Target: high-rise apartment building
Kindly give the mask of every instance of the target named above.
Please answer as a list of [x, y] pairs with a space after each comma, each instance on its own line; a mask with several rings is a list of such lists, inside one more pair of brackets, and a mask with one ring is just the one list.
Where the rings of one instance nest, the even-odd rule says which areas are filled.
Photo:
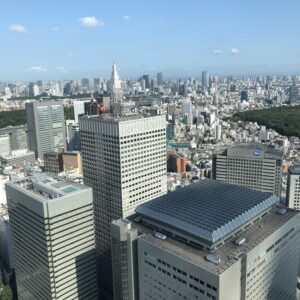
[[280, 196], [281, 190], [282, 162], [283, 152], [281, 151], [262, 144], [237, 144], [231, 147], [217, 151], [213, 155], [213, 166], [212, 173], [213, 179], [243, 186], [264, 192], [270, 192]]
[[92, 189], [85, 186], [57, 179], [44, 173], [38, 177], [24, 179], [14, 182], [7, 182], [6, 187], [8, 209], [12, 231], [14, 265], [16, 276], [18, 300], [32, 300], [51, 299], [55, 300], [80, 299], [98, 299], [95, 247], [95, 240], [93, 214]]
[[115, 300], [177, 299], [226, 300], [271, 300], [296, 299], [296, 292], [299, 256], [300, 228], [300, 215], [297, 211], [278, 206], [279, 198], [271, 193], [265, 193], [238, 186], [211, 180], [205, 180], [185, 187], [141, 205], [136, 210], [137, 214], [129, 218], [113, 221], [111, 227]]
[[115, 117], [105, 114], [101, 117], [93, 117], [85, 116], [80, 118], [80, 128], [84, 183], [93, 188], [93, 192], [95, 215], [96, 245], [100, 286], [111, 293], [112, 287], [111, 255], [110, 246], [110, 221], [130, 216], [138, 205], [164, 194], [167, 192], [166, 163], [166, 123], [165, 116], [144, 117], [143, 115], [126, 115]]
[[286, 205], [290, 208], [297, 209], [295, 210], [300, 210], [300, 166], [293, 166], [295, 167], [290, 167], [288, 171], [287, 190], [287, 201]]
[[26, 115], [28, 131], [29, 147], [30, 150], [35, 152], [37, 158], [43, 159], [44, 153], [51, 151], [55, 151], [55, 152], [66, 149], [66, 139], [63, 103], [64, 102], [60, 101], [52, 100], [48, 101], [30, 102], [25, 104], [26, 110]]

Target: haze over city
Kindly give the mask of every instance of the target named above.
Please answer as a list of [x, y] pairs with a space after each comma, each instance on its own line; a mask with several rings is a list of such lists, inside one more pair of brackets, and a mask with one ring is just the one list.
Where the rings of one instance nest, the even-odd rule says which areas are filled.
[[98, 1], [94, 0], [82, 1], [18, 1], [14, 0], [1, 2], [0, 21], [0, 32], [2, 40], [0, 67], [0, 80], [70, 79], [79, 77], [109, 76], [111, 61], [115, 59], [124, 78], [136, 77], [142, 73], [152, 74], [162, 70], [167, 78], [199, 75], [201, 70], [207, 69], [214, 75], [293, 74], [298, 73], [300, 66], [300, 42], [298, 36], [300, 2], [296, 0], [278, 1], [233, 1], [202, 1], [190, 0], [182, 2], [166, 0], [162, 1], [154, 0], [150, 2], [138, 1]]

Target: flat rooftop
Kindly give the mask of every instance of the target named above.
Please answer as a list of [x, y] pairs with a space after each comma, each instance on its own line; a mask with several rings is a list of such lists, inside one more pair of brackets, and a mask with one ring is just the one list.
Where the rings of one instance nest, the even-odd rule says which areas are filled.
[[274, 204], [279, 202], [279, 198], [271, 193], [266, 193], [235, 185], [213, 180], [206, 179], [199, 182], [188, 185], [189, 186], [174, 191], [138, 206], [135, 211], [142, 216], [166, 226], [200, 239], [204, 240], [209, 243], [214, 243], [228, 235], [253, 219], [258, 215], [261, 214]]
[[[227, 241], [220, 247], [212, 252], [205, 250], [201, 250], [194, 247], [189, 244], [179, 241], [169, 236], [164, 240], [155, 237], [151, 230], [140, 223], [136, 223], [132, 222], [133, 227], [144, 233], [139, 237], [142, 239], [157, 246], [158, 247], [183, 258], [191, 262], [217, 274], [220, 274], [237, 261], [238, 257], [243, 253], [247, 253], [252, 249], [263, 241], [280, 227], [298, 214], [299, 212], [289, 209], [282, 215], [278, 213], [278, 206], [273, 204], [271, 211], [266, 215], [253, 224], [244, 231]], [[220, 257], [220, 264], [215, 264], [209, 261], [205, 257], [210, 254]], [[241, 245], [235, 244], [235, 241], [241, 237], [245, 238], [247, 240]]]
[[90, 115], [92, 116], [85, 115], [80, 117], [80, 119], [91, 119], [105, 121], [109, 122], [110, 121], [117, 122], [121, 122], [125, 121], [141, 119], [161, 116], [162, 117], [163, 115], [154, 116], [150, 116], [139, 113], [134, 113], [125, 113], [118, 116], [115, 116], [109, 113], [104, 113], [101, 117], [98, 115]]
[[19, 186], [36, 195], [39, 195], [41, 199], [51, 200], [52, 199], [56, 199], [75, 192], [88, 188], [86, 186], [66, 180], [60, 178], [46, 173], [41, 174], [30, 177], [13, 182], [13, 184], [19, 185]]
[[289, 173], [292, 174], [298, 175], [296, 174], [300, 175], [300, 166], [293, 166], [295, 167], [290, 167], [289, 169]]
[[257, 158], [264, 157], [272, 157], [277, 158], [279, 159], [283, 157], [283, 152], [282, 150], [273, 148], [268, 145], [257, 143], [236, 143], [232, 145], [225, 146], [221, 149], [215, 151], [214, 154], [223, 154], [229, 156], [233, 155], [234, 156], [238, 156], [240, 157], [247, 156], [250, 154]]

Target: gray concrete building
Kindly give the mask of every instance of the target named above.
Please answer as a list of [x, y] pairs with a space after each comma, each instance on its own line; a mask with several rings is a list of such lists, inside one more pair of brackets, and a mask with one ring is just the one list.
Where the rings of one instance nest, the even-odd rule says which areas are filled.
[[290, 167], [288, 171], [287, 188], [287, 203], [286, 205], [290, 208], [297, 209], [295, 210], [300, 210], [300, 166], [296, 166], [294, 167]]
[[35, 160], [35, 154], [33, 151], [21, 150], [16, 150], [11, 153], [11, 155], [0, 155], [0, 165], [3, 166], [24, 166], [25, 164], [34, 165], [36, 161]]
[[17, 126], [11, 126], [5, 127], [0, 129], [0, 135], [4, 134], [8, 134], [10, 138], [10, 143], [11, 149], [12, 151], [26, 149], [28, 148], [27, 141], [27, 126], [25, 125], [21, 125]]
[[279, 300], [296, 299], [296, 293], [300, 237], [300, 215], [297, 211], [278, 206], [279, 198], [271, 193], [265, 193], [227, 183], [210, 180], [205, 180], [180, 189], [141, 205], [136, 210], [137, 214], [129, 218], [115, 221], [111, 225], [111, 240], [112, 244], [115, 300], [124, 299], [144, 300], [148, 299], [187, 300], [195, 299], [208, 300], [248, 300], [265, 299]]
[[213, 162], [212, 173], [213, 179], [243, 186], [264, 192], [270, 192], [280, 196], [281, 190], [282, 164], [283, 154], [282, 150], [278, 150], [262, 144], [248, 143], [250, 144], [236, 144], [218, 151], [213, 154]]
[[57, 174], [63, 171], [64, 171], [63, 152], [47, 152], [45, 153], [44, 154], [44, 166], [45, 172], [50, 173]]
[[0, 135], [0, 155], [4, 155], [6, 156], [11, 154], [11, 151], [10, 138], [8, 134], [2, 134], [4, 135]]
[[96, 265], [92, 194], [92, 188], [59, 179], [44, 173], [38, 176], [27, 178], [14, 182], [7, 182], [6, 187], [8, 209], [12, 231], [14, 264], [16, 276], [18, 300], [30, 300], [53, 299], [57, 300], [80, 299], [98, 299]]
[[26, 110], [26, 115], [28, 131], [29, 149], [35, 152], [37, 158], [42, 159], [45, 152], [54, 151], [66, 150], [66, 136], [64, 115], [63, 102], [54, 100], [45, 101], [31, 102], [25, 104]]
[[138, 205], [167, 193], [166, 146], [166, 125], [165, 116], [145, 117], [141, 115], [124, 115], [116, 118], [105, 113], [101, 118], [84, 116], [79, 119], [80, 125], [81, 142], [84, 184], [93, 188], [95, 215], [96, 245], [99, 276], [99, 284], [105, 292], [112, 293], [112, 274], [110, 240], [110, 221], [130, 216]]

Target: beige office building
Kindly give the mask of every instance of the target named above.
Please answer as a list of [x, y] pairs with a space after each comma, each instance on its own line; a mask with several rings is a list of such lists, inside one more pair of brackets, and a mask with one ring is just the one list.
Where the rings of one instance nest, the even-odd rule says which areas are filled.
[[12, 231], [13, 247], [13, 254], [18, 296], [18, 300], [38, 300], [45, 299], [49, 300], [98, 299], [96, 265], [92, 194], [91, 188], [55, 178], [46, 174], [24, 179], [6, 184], [7, 202]]

